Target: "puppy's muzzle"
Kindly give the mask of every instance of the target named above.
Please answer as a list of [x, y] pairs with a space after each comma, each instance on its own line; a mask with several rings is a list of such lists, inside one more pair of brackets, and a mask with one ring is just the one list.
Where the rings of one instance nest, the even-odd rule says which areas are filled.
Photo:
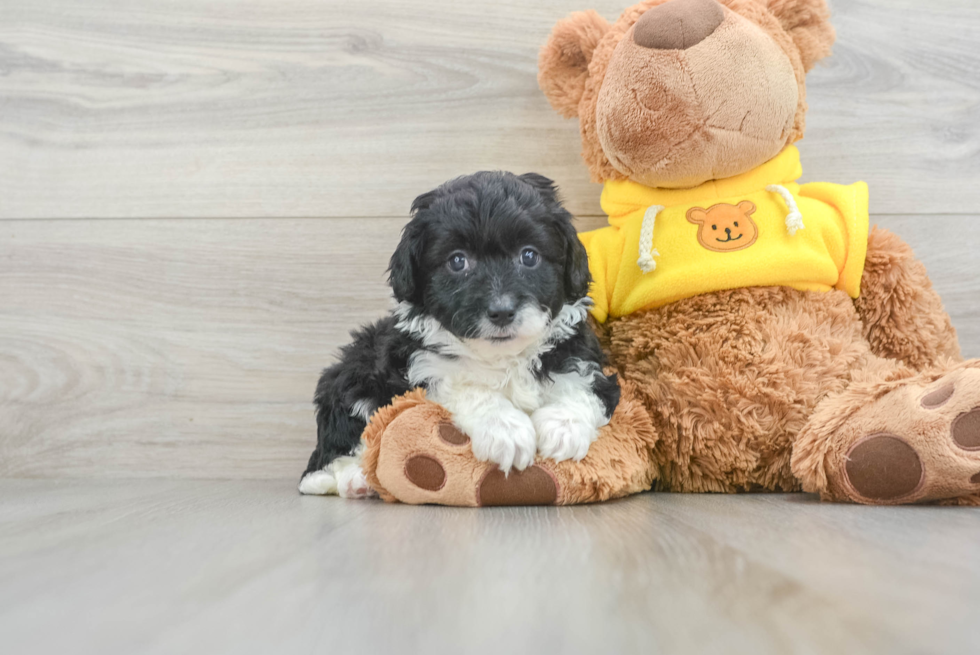
[[508, 296], [491, 300], [488, 307], [487, 316], [488, 320], [497, 327], [503, 328], [513, 323], [517, 313], [517, 305], [516, 300]]

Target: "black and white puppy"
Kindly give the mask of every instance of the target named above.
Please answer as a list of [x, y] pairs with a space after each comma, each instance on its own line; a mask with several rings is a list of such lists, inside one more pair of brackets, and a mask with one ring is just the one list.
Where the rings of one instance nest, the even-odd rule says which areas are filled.
[[372, 495], [359, 464], [360, 436], [372, 414], [396, 396], [416, 387], [426, 387], [428, 397], [449, 409], [458, 428], [470, 437], [475, 457], [494, 462], [504, 471], [529, 467], [537, 453], [556, 460], [582, 459], [620, 400], [616, 377], [602, 374], [604, 360], [599, 341], [586, 322], [590, 278], [587, 256], [552, 181], [540, 175], [483, 172], [453, 180], [414, 200], [411, 218], [390, 261], [389, 280], [398, 306], [389, 316], [352, 334], [353, 342], [342, 349], [340, 361], [323, 372], [315, 393], [318, 441], [298, 489], [305, 494], [338, 494], [345, 497]]

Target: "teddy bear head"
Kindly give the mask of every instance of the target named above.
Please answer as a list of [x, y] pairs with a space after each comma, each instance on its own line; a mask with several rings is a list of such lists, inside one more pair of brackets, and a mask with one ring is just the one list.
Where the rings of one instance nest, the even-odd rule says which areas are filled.
[[769, 160], [803, 135], [805, 112], [805, 75], [817, 61], [829, 54], [834, 37], [825, 0], [645, 0], [626, 10], [612, 26], [594, 11], [576, 12], [558, 23], [540, 54], [538, 82], [554, 108], [564, 117], [579, 116], [584, 158], [595, 181], [628, 179], [652, 187], [685, 188], [743, 173]]

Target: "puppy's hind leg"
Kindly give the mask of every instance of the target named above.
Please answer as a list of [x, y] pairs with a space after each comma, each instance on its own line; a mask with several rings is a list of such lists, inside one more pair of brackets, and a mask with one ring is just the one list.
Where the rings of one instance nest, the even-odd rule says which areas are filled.
[[318, 398], [317, 407], [318, 442], [298, 487], [300, 493], [308, 495], [338, 495], [342, 497], [355, 499], [372, 497], [376, 494], [370, 487], [362, 471], [360, 437], [366, 424], [365, 420], [359, 416], [352, 416], [350, 411], [345, 411], [341, 404]]
[[306, 473], [299, 484], [300, 493], [308, 495], [336, 495], [349, 499], [361, 499], [375, 497], [376, 493], [370, 486], [362, 470], [361, 459], [363, 448], [359, 446], [352, 455], [339, 457], [332, 461], [323, 468]]

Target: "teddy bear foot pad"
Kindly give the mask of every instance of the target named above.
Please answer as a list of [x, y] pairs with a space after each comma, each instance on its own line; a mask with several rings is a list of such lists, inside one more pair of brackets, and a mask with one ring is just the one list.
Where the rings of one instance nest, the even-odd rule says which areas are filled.
[[854, 439], [850, 445], [842, 444], [843, 455], [835, 466], [840, 474], [840, 492], [854, 502], [869, 504], [903, 504], [960, 497], [980, 492], [980, 369], [964, 368], [950, 373], [931, 382], [927, 379], [896, 389], [857, 413], [846, 430]]
[[[538, 505], [551, 505], [556, 503], [558, 496], [558, 485], [553, 475], [546, 469], [538, 465], [534, 465], [522, 471], [512, 471], [505, 475], [498, 467], [488, 467], [477, 484], [475, 506]], [[422, 489], [437, 493], [445, 487], [448, 475], [444, 467], [434, 458], [429, 455], [416, 455], [409, 458], [404, 467], [404, 479], [395, 485], [399, 487], [406, 483]]]
[[[378, 463], [379, 475], [385, 488], [404, 502], [470, 506], [554, 505], [559, 499], [559, 485], [553, 473], [540, 464], [535, 464], [522, 471], [511, 471], [506, 475], [494, 464], [479, 461], [472, 457], [470, 439], [449, 422], [440, 422], [419, 434], [420, 440], [410, 445], [416, 453], [400, 453], [400, 448], [389, 446], [381, 455]], [[398, 463], [403, 460], [404, 464], [399, 467]]]

